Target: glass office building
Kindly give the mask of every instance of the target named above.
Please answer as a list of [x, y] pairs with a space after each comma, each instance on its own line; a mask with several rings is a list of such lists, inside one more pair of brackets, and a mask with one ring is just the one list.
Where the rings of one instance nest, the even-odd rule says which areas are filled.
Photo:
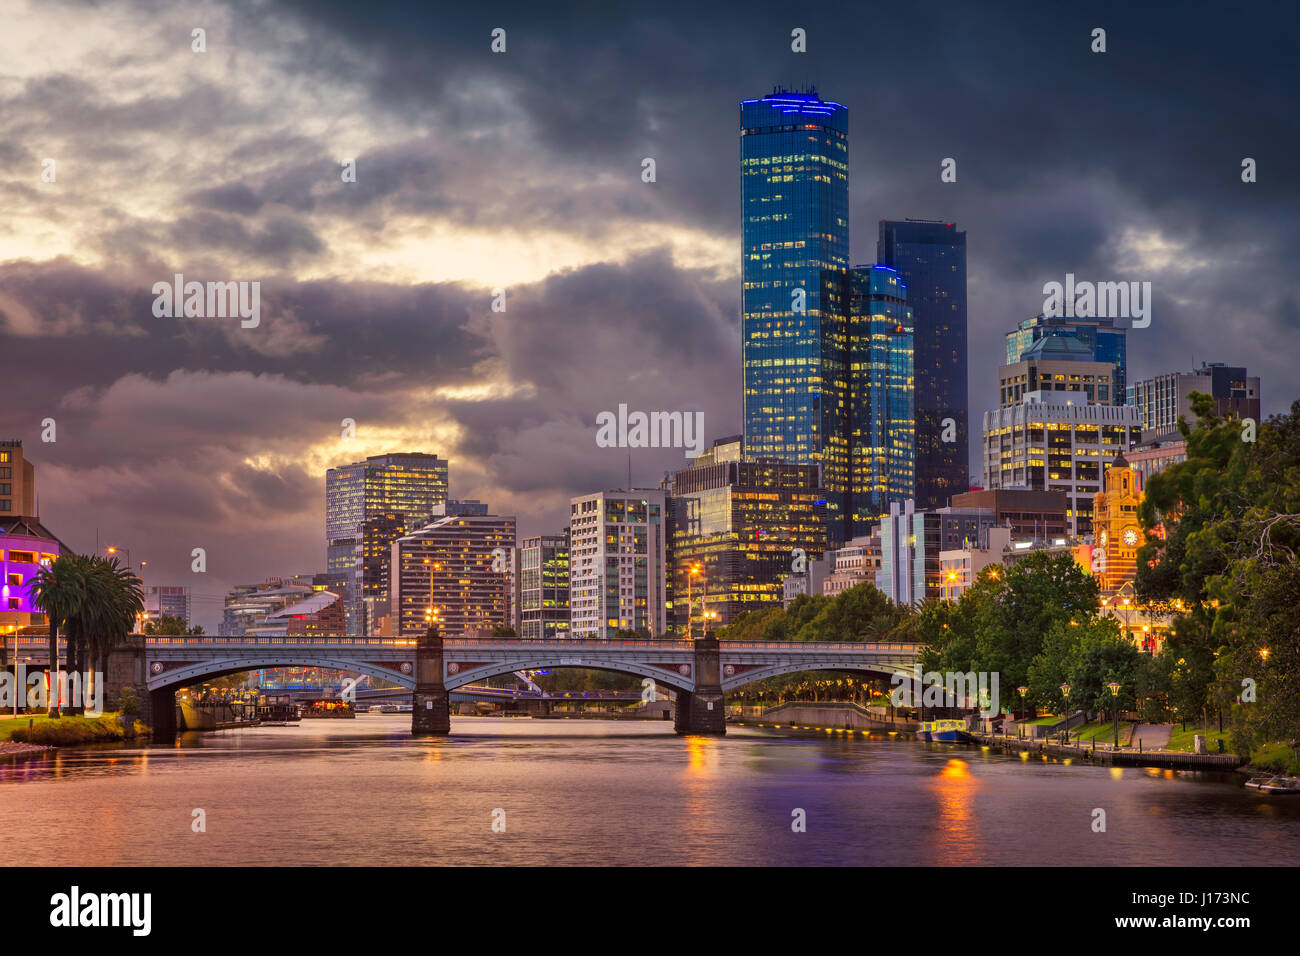
[[557, 535], [542, 535], [522, 540], [519, 548], [518, 601], [518, 635], [530, 639], [555, 639], [568, 637], [570, 621], [569, 596], [569, 535], [565, 533]]
[[795, 550], [802, 551], [807, 564], [821, 558], [825, 552], [826, 529], [816, 466], [741, 455], [742, 437], [735, 436], [717, 441], [687, 468], [676, 471], [668, 481], [671, 522], [671, 581], [673, 597], [673, 628], [685, 634], [689, 612], [693, 636], [730, 623], [740, 612], [781, 606], [784, 578], [792, 573]]
[[[907, 302], [913, 312], [916, 439], [916, 508], [922, 510], [946, 506], [952, 495], [967, 492], [969, 485], [968, 447], [966, 234], [947, 221], [910, 220], [880, 222], [877, 262], [896, 270], [908, 291]], [[951, 419], [955, 428], [954, 442], [943, 442], [946, 419]]]
[[849, 538], [868, 535], [892, 503], [901, 503], [914, 496], [915, 440], [913, 349], [913, 314], [907, 303], [907, 289], [895, 270], [884, 266], [856, 266], [849, 275], [848, 365], [849, 369], [850, 459]]
[[1006, 365], [1012, 365], [1022, 360], [1022, 355], [1046, 336], [1062, 336], [1074, 339], [1083, 344], [1092, 353], [1094, 361], [1109, 363], [1115, 366], [1113, 396], [1106, 404], [1125, 405], [1126, 386], [1126, 328], [1115, 328], [1112, 318], [1068, 318], [1039, 315], [1023, 321], [1011, 332], [1006, 333]]
[[398, 521], [404, 529], [416, 528], [430, 519], [447, 501], [448, 463], [436, 455], [420, 453], [397, 453], [369, 457], [363, 461], [328, 470], [326, 477], [326, 535], [328, 572], [345, 574], [347, 583], [343, 596], [348, 633], [354, 635], [366, 633], [367, 625], [363, 608], [363, 582], [366, 547], [363, 525], [373, 519], [386, 519], [372, 525], [376, 538], [370, 542], [372, 552], [390, 543]]
[[849, 246], [847, 108], [815, 94], [777, 89], [765, 97], [740, 102], [742, 223], [742, 332], [744, 395], [744, 447], [747, 455], [784, 459], [794, 464], [819, 464], [833, 524], [842, 527], [849, 488], [846, 277]]

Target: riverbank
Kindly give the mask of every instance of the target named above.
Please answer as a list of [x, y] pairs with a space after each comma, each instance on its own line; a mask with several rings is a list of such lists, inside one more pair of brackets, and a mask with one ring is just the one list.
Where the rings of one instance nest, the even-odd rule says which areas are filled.
[[144, 723], [131, 717], [113, 713], [107, 713], [97, 717], [74, 716], [51, 719], [43, 715], [25, 715], [0, 721], [0, 744], [5, 743], [40, 746], [49, 749], [66, 746], [78, 746], [150, 737], [152, 732]]
[[1115, 766], [1138, 766], [1172, 769], [1233, 772], [1242, 767], [1247, 762], [1236, 754], [1197, 754], [1178, 751], [1133, 749], [1104, 744], [1098, 745], [1095, 740], [1073, 744], [1063, 744], [1044, 738], [1037, 739], [1010, 737], [1001, 735], [972, 733], [972, 738], [981, 745], [1011, 753], [1032, 754], [1061, 759]]

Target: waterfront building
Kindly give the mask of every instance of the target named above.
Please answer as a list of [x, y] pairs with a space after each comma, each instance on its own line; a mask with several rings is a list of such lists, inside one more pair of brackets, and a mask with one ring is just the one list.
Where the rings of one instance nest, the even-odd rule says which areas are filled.
[[511, 556], [516, 544], [516, 522], [513, 516], [475, 515], [446, 515], [392, 542], [389, 580], [391, 628], [397, 636], [418, 636], [435, 620], [443, 637], [489, 636], [494, 628], [511, 626], [513, 581], [510, 572]]
[[[370, 590], [365, 589], [366, 552], [373, 556], [390, 544], [399, 522], [403, 530], [424, 525], [447, 500], [448, 462], [436, 455], [423, 453], [391, 453], [330, 469], [326, 476], [326, 519], [327, 571], [346, 574], [343, 601], [348, 635], [366, 634], [367, 622], [364, 599], [371, 598], [372, 619], [384, 596], [372, 569]], [[371, 522], [369, 541], [362, 525]]]
[[1120, 454], [1105, 473], [1104, 490], [1094, 495], [1093, 518], [1094, 549], [1100, 552], [1101, 561], [1094, 562], [1094, 573], [1103, 592], [1116, 592], [1127, 582], [1133, 582], [1136, 576], [1136, 553], [1147, 540], [1138, 520], [1138, 513], [1143, 497], [1141, 476], [1130, 467], [1125, 457]]
[[1219, 417], [1251, 418], [1258, 422], [1261, 414], [1261, 390], [1259, 376], [1249, 376], [1245, 367], [1229, 366], [1219, 362], [1209, 363], [1202, 362], [1200, 368], [1185, 373], [1173, 372], [1134, 382], [1128, 389], [1127, 402], [1140, 410], [1143, 441], [1171, 436], [1178, 437], [1178, 418], [1184, 416], [1189, 426], [1194, 426], [1196, 418], [1187, 396], [1193, 391], [1211, 395], [1214, 400], [1214, 414]]
[[819, 560], [826, 550], [826, 524], [818, 503], [823, 497], [818, 484], [818, 466], [744, 455], [741, 435], [718, 440], [668, 480], [670, 523], [671, 579], [674, 629], [686, 633], [688, 612], [695, 622], [709, 621], [709, 627], [726, 626], [741, 612], [778, 606], [784, 600], [783, 579], [794, 571], [795, 557], [801, 554], [803, 562]]
[[1057, 392], [1034, 391], [1024, 393], [1015, 405], [985, 412], [983, 419], [984, 453], [984, 485], [986, 490], [1015, 489], [1064, 492], [1067, 499], [1068, 534], [1078, 537], [1092, 533], [1093, 496], [1102, 489], [1102, 475], [1118, 453], [1125, 451], [1141, 437], [1138, 410], [1130, 406], [1087, 404], [1082, 396], [1078, 402]]
[[222, 621], [218, 632], [219, 636], [256, 636], [257, 628], [265, 622], [268, 617], [311, 596], [315, 591], [309, 576], [299, 576], [292, 578], [272, 577], [259, 584], [239, 585], [232, 589], [225, 598]]
[[158, 585], [142, 586], [145, 615], [153, 619], [161, 615], [168, 615], [182, 620], [189, 626], [191, 615], [191, 589], [184, 586]]
[[542, 535], [523, 539], [518, 548], [517, 567], [516, 633], [522, 638], [547, 640], [567, 637], [570, 629], [570, 553], [568, 528], [562, 534]]
[[[907, 290], [907, 303], [913, 314], [913, 357], [915, 392], [915, 503], [920, 510], [948, 505], [952, 496], [969, 488], [968, 443], [968, 379], [966, 234], [950, 222], [908, 219], [903, 221], [884, 220], [880, 221], [876, 262], [895, 270]], [[944, 441], [946, 431], [955, 441]]]
[[267, 615], [261, 622], [247, 625], [244, 636], [267, 637], [295, 636], [302, 637], [321, 637], [342, 635], [345, 623], [344, 609], [339, 595], [327, 590], [312, 592], [306, 596]]
[[1006, 333], [1006, 365], [1013, 365], [1021, 361], [1027, 351], [1041, 339], [1048, 336], [1060, 336], [1075, 339], [1093, 356], [1093, 360], [1109, 364], [1114, 367], [1110, 404], [1126, 404], [1127, 366], [1126, 328], [1115, 327], [1113, 318], [1047, 317], [1041, 314], [1021, 322], [1013, 331]]
[[21, 440], [17, 439], [0, 440], [0, 518], [36, 517], [37, 513], [34, 470], [33, 464], [25, 459]]
[[1009, 527], [1016, 538], [1048, 537], [1061, 537], [1069, 534], [1068, 501], [1065, 491], [1057, 490], [1045, 491], [1003, 488], [973, 490], [953, 497], [952, 503], [955, 508], [984, 508], [993, 511], [996, 525]]
[[621, 630], [645, 630], [655, 637], [666, 633], [670, 625], [667, 576], [669, 535], [666, 494], [659, 489], [635, 489], [598, 492], [570, 499], [570, 632], [574, 638], [610, 638]]
[[0, 516], [0, 635], [10, 634], [28, 627], [45, 627], [47, 623], [44, 613], [32, 603], [31, 587], [39, 568], [50, 564], [60, 556], [71, 554], [70, 550], [34, 517]]
[[902, 505], [892, 504], [889, 515], [882, 517], [880, 528], [881, 565], [876, 580], [877, 587], [897, 604], [918, 605], [927, 598], [942, 597], [941, 552], [968, 547], [988, 547], [988, 530], [994, 526], [995, 518], [992, 510], [981, 508], [958, 508], [948, 507], [917, 512], [914, 502], [908, 501]]
[[866, 535], [893, 501], [900, 503], [915, 497], [915, 399], [913, 361], [913, 312], [907, 305], [907, 289], [894, 269], [878, 265], [855, 267], [848, 275], [849, 291], [848, 347], [850, 487], [846, 536]]
[[774, 458], [801, 465], [820, 465], [833, 532], [843, 524], [849, 486], [846, 276], [849, 264], [849, 225], [847, 108], [816, 95], [778, 89], [766, 96], [740, 103], [742, 224], [742, 271], [743, 440], [747, 456]]

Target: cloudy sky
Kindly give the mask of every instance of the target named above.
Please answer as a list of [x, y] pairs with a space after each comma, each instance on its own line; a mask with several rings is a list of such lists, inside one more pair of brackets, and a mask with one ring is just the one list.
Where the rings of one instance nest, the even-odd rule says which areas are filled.
[[[878, 219], [915, 217], [953, 220], [968, 234], [972, 424], [993, 403], [1003, 332], [1042, 308], [1042, 283], [1065, 277], [1153, 282], [1153, 324], [1129, 334], [1130, 379], [1220, 359], [1262, 375], [1265, 413], [1281, 412], [1299, 395], [1299, 147], [1294, 4], [1259, 4], [1230, 15], [1222, 5], [1115, 5], [823, 4], [811, 15], [797, 5], [607, 4], [544, 5], [348, 3], [0, 2], [0, 437], [21, 438], [36, 467], [42, 519], [74, 549], [112, 541], [148, 563], [147, 583], [191, 584], [199, 621], [214, 630], [221, 596], [232, 583], [323, 568], [324, 469], [385, 451], [431, 451], [449, 458], [452, 496], [483, 498], [528, 534], [562, 528], [570, 495], [626, 484], [627, 452], [595, 447], [595, 416], [605, 408], [703, 410], [709, 437], [740, 430], [738, 100], [805, 83], [849, 108], [853, 259], [873, 262]], [[263, 320], [155, 318], [152, 286], [180, 272], [188, 279], [261, 281]], [[653, 485], [680, 453], [634, 451], [636, 483]], [[188, 569], [191, 548], [206, 547], [209, 571], [199, 584]], [[940, 183], [939, 162], [957, 158], [958, 182]], [[1241, 183], [1242, 158], [1258, 161], [1258, 183]], [[1107, 53], [1090, 52], [1092, 28], [1107, 29]], [[792, 28], [807, 30], [807, 53], [790, 51]], [[656, 158], [657, 183], [641, 182], [642, 158]], [[55, 418], [57, 441], [41, 443], [42, 419]], [[507, 312], [490, 310], [494, 288], [506, 289]], [[506, 53], [489, 49], [496, 27], [506, 30]], [[344, 159], [356, 159], [357, 182], [342, 182]], [[355, 439], [341, 438], [341, 419], [357, 421]], [[192, 50], [194, 29], [205, 30], [206, 53]]]

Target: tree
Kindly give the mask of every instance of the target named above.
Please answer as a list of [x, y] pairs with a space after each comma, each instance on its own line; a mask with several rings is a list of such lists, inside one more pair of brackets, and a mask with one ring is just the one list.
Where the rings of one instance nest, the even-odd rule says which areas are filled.
[[57, 681], [58, 667], [58, 641], [60, 629], [78, 613], [86, 598], [86, 578], [84, 557], [75, 555], [62, 555], [54, 561], [38, 569], [31, 590], [33, 603], [43, 611], [48, 621], [48, 665], [47, 672], [50, 691], [47, 703], [47, 715], [52, 718], [60, 717]]
[[490, 636], [504, 638], [517, 636], [513, 627], [500, 625], [496, 625], [492, 628]]
[[188, 626], [183, 618], [174, 615], [162, 614], [158, 617], [147, 621], [143, 628], [143, 634], [150, 636], [202, 636], [204, 632], [201, 625]]

